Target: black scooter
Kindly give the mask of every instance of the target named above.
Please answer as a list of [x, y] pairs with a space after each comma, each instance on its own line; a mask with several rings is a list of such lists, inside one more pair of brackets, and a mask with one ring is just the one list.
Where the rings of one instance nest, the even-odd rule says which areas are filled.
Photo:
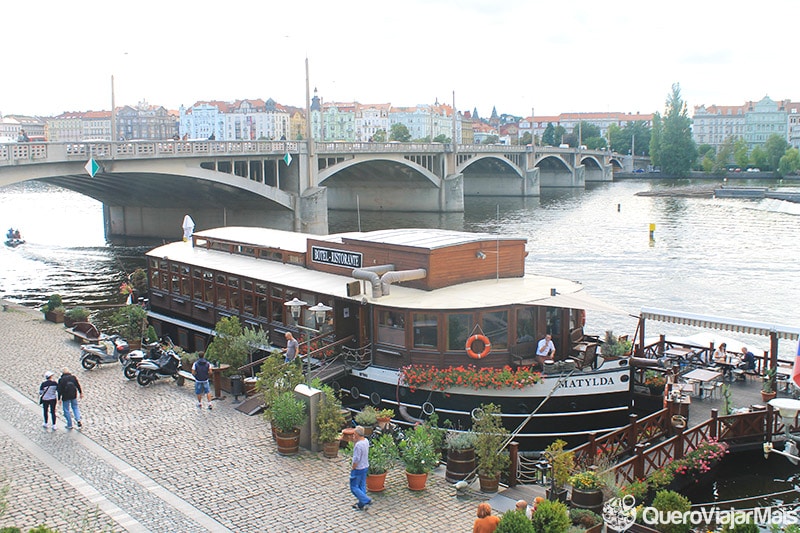
[[174, 350], [170, 349], [164, 351], [160, 358], [157, 360], [146, 359], [137, 364], [136, 379], [140, 386], [147, 386], [152, 382], [162, 378], [170, 377], [176, 380], [178, 385], [182, 385], [185, 379], [179, 374], [180, 364], [180, 357]]

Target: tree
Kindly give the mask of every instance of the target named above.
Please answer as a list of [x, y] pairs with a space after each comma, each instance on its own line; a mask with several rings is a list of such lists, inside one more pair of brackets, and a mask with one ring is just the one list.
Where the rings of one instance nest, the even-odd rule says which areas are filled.
[[786, 152], [789, 147], [788, 142], [778, 134], [772, 134], [767, 139], [764, 145], [764, 149], [767, 155], [766, 159], [767, 165], [769, 170], [777, 170], [779, 165], [780, 159]]
[[645, 155], [649, 155], [650, 151], [651, 129], [646, 125], [645, 121], [629, 121], [623, 130], [624, 133], [628, 139], [632, 139], [637, 153]]
[[483, 144], [494, 144], [498, 142], [499, 138], [497, 135], [488, 135], [484, 140]]
[[662, 119], [660, 113], [656, 112], [653, 117], [653, 122], [651, 137], [649, 146], [650, 150], [651, 163], [653, 166], [660, 167], [661, 161], [661, 155], [660, 146], [663, 128]]
[[549, 146], [555, 146], [555, 128], [553, 124], [549, 122], [542, 136], [542, 144]]
[[662, 133], [658, 143], [661, 171], [670, 176], [683, 177], [688, 173], [697, 157], [697, 150], [691, 132], [691, 121], [688, 115], [686, 103], [681, 99], [680, 85], [676, 82], [672, 87], [672, 91], [666, 101], [666, 107]]
[[714, 159], [711, 158], [711, 154], [709, 152], [703, 156], [702, 160], [701, 165], [703, 172], [707, 173], [711, 173], [714, 169]]
[[372, 137], [372, 141], [375, 142], [386, 142], [386, 131], [382, 129], [376, 131], [374, 135]]
[[554, 134], [554, 141], [553, 146], [557, 146], [563, 143], [563, 139], [567, 129], [560, 125], [555, 127]]
[[740, 137], [734, 141], [733, 148], [734, 161], [738, 167], [745, 168], [748, 166], [749, 162], [748, 149], [747, 144], [744, 139]]
[[390, 141], [408, 142], [410, 140], [411, 136], [408, 129], [406, 125], [401, 123], [396, 123], [391, 125], [390, 132]]
[[727, 137], [717, 152], [713, 170], [717, 173], [724, 173], [733, 159], [734, 149], [734, 142], [732, 137]]
[[532, 144], [532, 137], [530, 132], [524, 132], [519, 141], [520, 145], [525, 145]]
[[800, 166], [800, 151], [795, 148], [789, 148], [786, 152], [780, 159], [778, 169], [778, 173], [783, 176], [794, 174]]
[[753, 166], [761, 169], [765, 169], [767, 164], [767, 155], [763, 148], [759, 146], [755, 146], [750, 155], [750, 161]]
[[443, 134], [440, 134], [435, 137], [434, 136], [433, 142], [442, 143], [448, 143], [452, 142], [450, 138]]
[[248, 353], [245, 344], [242, 340], [243, 331], [239, 319], [234, 316], [223, 318], [215, 324], [215, 329], [216, 335], [208, 346], [205, 355], [208, 360], [217, 360], [221, 363], [230, 365], [230, 368], [224, 373], [228, 375], [234, 373], [238, 373], [238, 368], [244, 365]]

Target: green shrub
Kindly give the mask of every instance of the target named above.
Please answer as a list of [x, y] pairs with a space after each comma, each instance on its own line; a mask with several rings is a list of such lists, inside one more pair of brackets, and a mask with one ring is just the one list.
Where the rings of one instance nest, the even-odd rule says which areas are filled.
[[63, 308], [63, 303], [62, 298], [59, 294], [53, 293], [55, 294], [50, 295], [48, 300], [40, 310], [45, 313], [50, 312], [60, 307]]
[[[651, 506], [659, 511], [659, 516], [664, 516], [673, 511], [677, 511], [683, 513], [691, 510], [691, 502], [686, 498], [677, 492], [669, 490], [662, 490], [657, 492]], [[654, 528], [664, 533], [688, 533], [691, 528], [691, 523], [673, 523], [671, 520], [670, 523], [657, 523]]]
[[588, 509], [572, 508], [569, 511], [569, 516], [573, 525], [581, 526], [585, 529], [587, 529], [602, 523], [602, 518], [596, 513]]
[[[724, 529], [725, 531], [729, 531], [731, 533], [759, 533], [760, 529], [753, 521], [753, 516], [748, 516], [745, 523], [735, 523], [732, 529], [727, 529], [731, 526], [727, 525]], [[793, 526], [795, 528], [794, 531], [797, 531], [797, 524], [792, 524], [787, 526], [783, 533], [791, 531], [789, 528]]]
[[117, 309], [109, 318], [109, 322], [114, 332], [120, 335], [125, 339], [129, 341], [141, 341], [147, 326], [147, 311], [139, 305], [132, 304]]
[[369, 461], [368, 474], [381, 474], [387, 472], [395, 462], [399, 456], [399, 451], [392, 435], [388, 433], [384, 433], [370, 443], [368, 454]]
[[451, 430], [446, 433], [445, 443], [447, 448], [453, 450], [462, 450], [474, 448], [477, 442], [477, 434], [472, 431], [462, 431], [460, 432]]
[[496, 477], [509, 466], [510, 462], [508, 454], [500, 451], [509, 431], [502, 425], [499, 406], [491, 404], [480, 405], [481, 417], [473, 420], [473, 430], [477, 435], [475, 449], [478, 472], [487, 477]]
[[568, 512], [567, 507], [563, 502], [546, 500], [539, 503], [535, 511], [532, 516], [532, 522], [536, 533], [566, 533], [571, 524]]
[[437, 455], [433, 439], [428, 428], [423, 425], [418, 425], [414, 429], [399, 445], [402, 458], [408, 472], [412, 474], [419, 474], [428, 473], [438, 465], [439, 458]]
[[75, 322], [84, 322], [88, 319], [90, 314], [89, 310], [84, 307], [80, 306], [75, 307], [71, 308], [65, 312], [65, 318], [66, 318]]
[[295, 398], [293, 391], [286, 391], [277, 397], [272, 407], [273, 421], [277, 430], [284, 433], [288, 433], [292, 431], [302, 424], [306, 416], [306, 408], [305, 403]]
[[374, 426], [377, 421], [377, 413], [373, 406], [367, 404], [355, 417], [356, 423], [362, 426]]
[[321, 401], [318, 407], [316, 421], [318, 432], [318, 439], [320, 443], [333, 442], [339, 439], [343, 427], [345, 423], [345, 418], [341, 411], [342, 405], [340, 401], [332, 387], [324, 385], [322, 391]]
[[532, 521], [526, 517], [525, 510], [511, 510], [505, 513], [504, 513], [495, 531], [497, 533], [535, 533], [536, 531]]

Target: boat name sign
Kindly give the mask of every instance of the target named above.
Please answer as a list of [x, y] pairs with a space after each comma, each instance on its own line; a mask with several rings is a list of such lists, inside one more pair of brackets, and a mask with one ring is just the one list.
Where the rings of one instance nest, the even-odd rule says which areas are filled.
[[361, 268], [362, 264], [362, 254], [357, 252], [352, 252], [313, 246], [312, 247], [312, 259], [314, 262], [346, 267], [353, 268]]
[[580, 378], [571, 378], [560, 380], [559, 381], [556, 388], [586, 388], [610, 385], [614, 385], [613, 377], [609, 376], [592, 376], [594, 377]]

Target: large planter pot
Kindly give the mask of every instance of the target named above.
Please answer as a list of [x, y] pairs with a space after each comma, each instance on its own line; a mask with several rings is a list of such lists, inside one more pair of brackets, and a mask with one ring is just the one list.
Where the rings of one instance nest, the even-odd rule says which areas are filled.
[[762, 402], [766, 403], [775, 398], [777, 394], [778, 393], [774, 391], [772, 392], [765, 392], [761, 391]]
[[64, 323], [64, 312], [49, 311], [44, 314], [46, 320], [51, 322], [58, 323]]
[[339, 445], [339, 440], [332, 441], [323, 443], [323, 456], [327, 458], [334, 458], [338, 457]]
[[475, 452], [473, 447], [466, 449], [448, 449], [446, 463], [446, 481], [453, 483], [466, 479], [475, 469]]
[[494, 493], [498, 491], [499, 487], [499, 483], [500, 475], [492, 476], [486, 476], [482, 474], [479, 474], [480, 491], [487, 493]]
[[549, 488], [546, 491], [546, 496], [548, 500], [553, 501], [559, 501], [563, 503], [567, 503], [568, 497], [568, 490], [565, 488], [559, 488], [554, 491]]
[[420, 491], [425, 489], [428, 476], [428, 473], [418, 474], [413, 474], [406, 471], [407, 481], [408, 488], [413, 491]]
[[385, 480], [388, 472], [384, 472], [380, 474], [368, 474], [366, 482], [367, 490], [371, 492], [380, 492], [385, 490]]
[[590, 489], [592, 490], [577, 489], [573, 488], [572, 493], [571, 503], [573, 507], [584, 509], [588, 509], [598, 514], [602, 514], [603, 502], [603, 492], [599, 489]]
[[276, 428], [275, 433], [278, 453], [282, 455], [296, 455], [299, 451], [300, 429], [295, 429], [290, 432], [282, 432]]

